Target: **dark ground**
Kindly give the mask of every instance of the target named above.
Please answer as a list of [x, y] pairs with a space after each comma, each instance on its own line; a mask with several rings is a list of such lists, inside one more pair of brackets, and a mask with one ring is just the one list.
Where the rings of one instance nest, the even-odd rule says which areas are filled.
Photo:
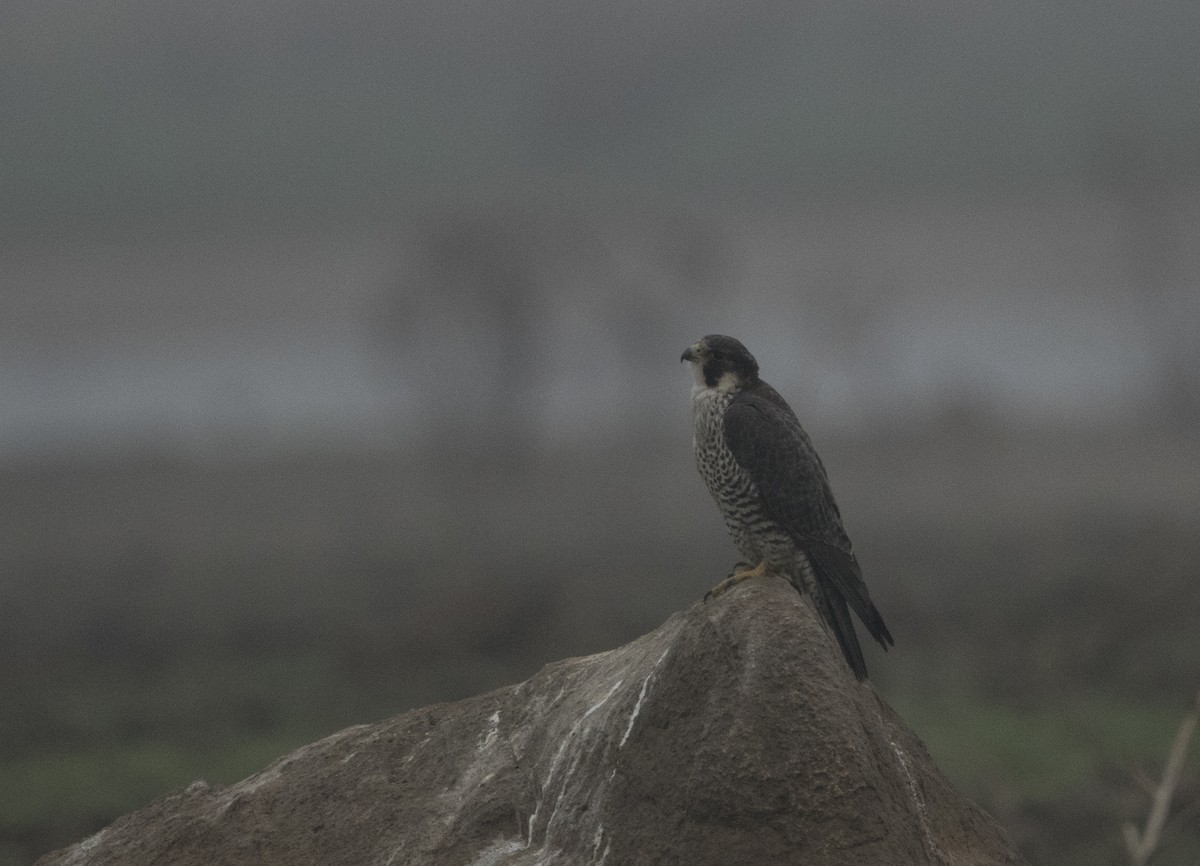
[[[9, 463], [0, 482], [4, 582], [0, 602], [0, 684], [8, 698], [0, 718], [0, 864], [22, 864], [194, 779], [231, 783], [298, 745], [344, 726], [523, 679], [548, 661], [615, 646], [649, 630], [700, 595], [736, 558], [681, 442], [628, 441], [605, 451], [529, 454], [519, 465], [498, 463], [480, 449], [373, 453], [209, 460], [150, 455]], [[1144, 817], [1149, 799], [1138, 783], [1139, 771], [1155, 777], [1200, 681], [1196, 635], [1200, 446], [1194, 436], [1157, 432], [994, 436], [978, 428], [952, 427], [886, 440], [821, 445], [874, 594], [898, 642], [892, 653], [867, 657], [874, 684], [924, 739], [950, 779], [1000, 820], [1034, 864], [1122, 864], [1121, 822]], [[1159, 864], [1192, 863], [1200, 852], [1200, 749], [1193, 748]]]

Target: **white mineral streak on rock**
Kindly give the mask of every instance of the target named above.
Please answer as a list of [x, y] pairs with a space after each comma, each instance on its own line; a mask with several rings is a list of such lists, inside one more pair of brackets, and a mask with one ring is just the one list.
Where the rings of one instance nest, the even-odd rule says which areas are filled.
[[930, 825], [927, 806], [919, 791], [911, 766], [909, 757], [894, 739], [890, 738], [889, 743], [898, 760], [906, 781], [910, 796], [914, 804], [929, 853], [942, 863], [946, 863], [945, 856], [933, 835]]
[[619, 748], [624, 746], [630, 735], [643, 703], [647, 695], [650, 681], [669, 652], [671, 647], [669, 645], [656, 660], [651, 670], [643, 680], [639, 694], [629, 718], [627, 726], [619, 743]]
[[590, 731], [590, 727], [584, 728], [589, 718], [608, 702], [625, 681], [619, 678], [612, 686], [604, 697], [590, 707], [572, 726], [560, 744], [550, 765], [546, 780], [543, 784], [534, 812], [529, 821], [529, 841], [532, 845], [536, 827], [537, 819], [546, 800], [548, 792], [552, 790], [559, 775], [559, 768], [568, 749], [572, 749], [572, 758], [568, 771], [562, 776], [555, 799], [554, 808], [546, 823], [543, 835], [543, 848], [549, 840], [550, 830], [579, 761], [586, 750], [589, 738], [585, 735], [581, 738], [579, 733]]
[[85, 866], [90, 860], [89, 854], [102, 840], [107, 832], [106, 828], [83, 840], [70, 853], [65, 861], [64, 866]]
[[604, 827], [602, 823], [597, 825], [597, 827], [593, 837], [593, 845], [591, 859], [594, 861], [604, 837]]
[[477, 854], [467, 866], [502, 866], [507, 863], [509, 858], [526, 850], [527, 846], [523, 841], [515, 840], [500, 840]]
[[481, 751], [490, 748], [494, 743], [498, 736], [500, 717], [500, 711], [496, 710], [489, 718], [489, 728], [479, 748]]
[[[616, 775], [616, 768], [612, 766], [600, 782], [593, 778], [576, 779], [581, 767], [591, 767], [587, 760], [597, 749], [610, 750], [612, 740], [604, 734], [612, 728], [610, 719], [613, 711], [622, 706], [630, 707], [629, 699], [613, 700], [626, 684], [641, 681], [617, 749], [625, 745], [643, 705], [651, 690], [651, 680], [670, 651], [674, 640], [668, 640], [666, 646], [645, 674], [639, 677], [637, 668], [645, 669], [646, 657], [642, 656], [633, 664], [615, 672], [627, 674], [616, 679], [601, 698], [591, 705], [570, 727], [555, 751], [535, 805], [535, 810], [528, 820], [526, 846], [532, 848], [537, 840], [541, 842], [534, 854], [539, 857], [536, 863], [553, 861], [556, 850], [552, 845], [555, 833], [563, 813], [562, 806], [573, 790], [587, 788], [587, 796], [594, 804], [588, 812], [599, 820], [601, 805], [609, 787]], [[602, 825], [597, 824], [592, 837], [591, 863], [603, 863], [607, 857], [611, 844]], [[542, 818], [545, 808], [550, 810], [543, 823]], [[625, 693], [632, 696], [632, 688], [627, 688]]]
[[[500, 711], [496, 710], [489, 718], [486, 730], [481, 733], [476, 749], [475, 758], [460, 775], [455, 785], [441, 796], [460, 807], [467, 799], [483, 782], [492, 777], [497, 769], [508, 762], [509, 758], [505, 750], [495, 748], [499, 742]], [[448, 818], [453, 820], [453, 811]]]
[[423, 747], [429, 743], [431, 739], [431, 735], [427, 735], [424, 739], [422, 739], [408, 756], [404, 759], [403, 764], [405, 766], [411, 762], [422, 749]]

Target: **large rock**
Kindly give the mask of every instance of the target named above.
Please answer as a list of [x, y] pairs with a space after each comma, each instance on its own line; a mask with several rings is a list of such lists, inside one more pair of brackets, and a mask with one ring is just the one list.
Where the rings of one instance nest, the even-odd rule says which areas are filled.
[[238, 784], [223, 789], [200, 782], [125, 817], [83, 842], [44, 857], [40, 864], [180, 864], [259, 864], [511, 866], [582, 864], [831, 864], [897, 866], [914, 864], [1013, 864], [1022, 862], [993, 820], [954, 790], [932, 763], [924, 747], [871, 688], [856, 682], [809, 607], [783, 580], [771, 577], [748, 582], [708, 605], [695, 605], [651, 633], [617, 650], [551, 664], [527, 682], [452, 704], [433, 705], [380, 723], [349, 728], [292, 753]]

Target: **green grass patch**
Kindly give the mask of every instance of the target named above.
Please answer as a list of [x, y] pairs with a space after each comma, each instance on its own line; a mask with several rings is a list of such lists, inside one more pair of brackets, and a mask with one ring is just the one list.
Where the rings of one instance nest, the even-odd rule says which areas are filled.
[[[1062, 798], [1099, 777], [1117, 771], [1131, 773], [1140, 766], [1156, 775], [1166, 757], [1187, 706], [1172, 707], [1125, 701], [1106, 695], [1073, 698], [1068, 702], [1022, 707], [1000, 704], [965, 694], [926, 701], [901, 695], [892, 702], [908, 724], [923, 738], [940, 769], [969, 796], [989, 799], [1000, 790], [1027, 800], [1047, 801]], [[1199, 749], [1193, 747], [1188, 764], [1193, 773], [1200, 764]]]
[[15, 833], [51, 821], [123, 814], [200, 778], [219, 785], [233, 783], [308, 741], [308, 733], [282, 733], [248, 738], [219, 749], [196, 750], [165, 742], [118, 744], [35, 756], [5, 764], [0, 770], [6, 782], [0, 788], [0, 813], [5, 831]]

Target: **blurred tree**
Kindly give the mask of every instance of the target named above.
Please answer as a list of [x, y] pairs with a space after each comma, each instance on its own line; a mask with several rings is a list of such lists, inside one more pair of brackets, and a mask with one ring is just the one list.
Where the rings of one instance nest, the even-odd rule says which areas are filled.
[[[493, 459], [523, 460], [537, 447], [545, 418], [545, 393], [555, 387], [587, 385], [619, 392], [621, 410], [645, 421], [658, 411], [657, 400], [632, 386], [650, 370], [677, 356], [677, 348], [663, 348], [664, 335], [677, 326], [682, 310], [704, 309], [728, 274], [723, 236], [705, 218], [684, 215], [596, 216], [545, 209], [536, 215], [514, 206], [458, 210], [425, 223], [401, 239], [402, 274], [384, 288], [376, 321], [390, 374], [396, 377], [402, 423], [415, 423], [420, 433], [434, 438], [440, 447]], [[606, 358], [603, 383], [595, 382], [597, 352]], [[490, 444], [484, 452], [477, 447], [481, 437]]]
[[544, 286], [537, 260], [537, 228], [532, 217], [516, 209], [476, 210], [447, 213], [421, 226], [413, 243], [411, 268], [386, 295], [378, 322], [398, 376], [416, 400], [413, 408], [424, 418], [423, 433], [435, 435], [444, 446], [476, 441], [480, 433], [496, 447], [487, 449], [486, 458], [520, 459], [534, 439], [537, 417], [535, 397], [542, 380], [542, 355], [536, 316], [544, 303]]
[[1098, 168], [1103, 183], [1118, 208], [1131, 289], [1136, 297], [1149, 351], [1157, 363], [1159, 377], [1154, 409], [1169, 423], [1180, 428], [1193, 428], [1200, 423], [1200, 298], [1194, 285], [1188, 285], [1182, 238], [1180, 204], [1174, 191], [1177, 184], [1170, 157], [1131, 127], [1122, 127], [1106, 135]]

